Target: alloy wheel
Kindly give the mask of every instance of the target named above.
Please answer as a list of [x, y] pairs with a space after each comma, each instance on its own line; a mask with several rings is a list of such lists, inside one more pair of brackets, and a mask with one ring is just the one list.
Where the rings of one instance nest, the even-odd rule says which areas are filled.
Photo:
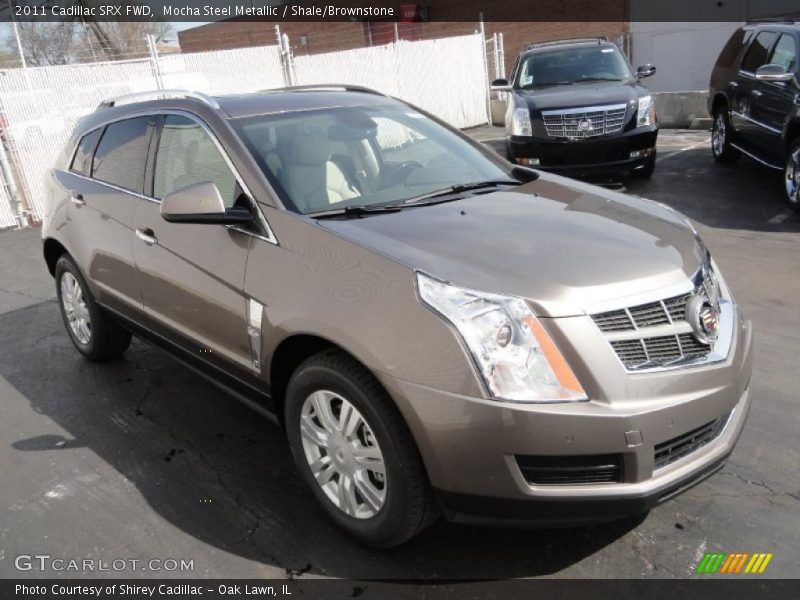
[[800, 203], [800, 147], [796, 147], [788, 156], [785, 172], [785, 186], [787, 198], [790, 203], [794, 205]]
[[371, 428], [361, 413], [347, 400], [333, 391], [321, 390], [310, 394], [303, 403], [300, 419], [300, 431], [305, 457], [317, 483], [330, 501], [345, 514], [358, 519], [367, 519], [376, 516], [385, 503], [387, 490], [386, 471], [383, 455]]
[[725, 147], [727, 131], [724, 113], [720, 112], [716, 115], [712, 135], [712, 146], [714, 154], [718, 156], [722, 154]]
[[61, 302], [70, 327], [75, 337], [80, 343], [84, 345], [88, 344], [91, 338], [91, 319], [88, 308], [84, 299], [83, 292], [77, 280], [71, 272], [64, 272], [61, 278], [60, 286], [61, 292]]

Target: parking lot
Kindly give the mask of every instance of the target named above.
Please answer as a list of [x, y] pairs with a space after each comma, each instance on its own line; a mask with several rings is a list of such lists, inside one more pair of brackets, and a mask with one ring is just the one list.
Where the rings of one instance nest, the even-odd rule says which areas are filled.
[[[756, 355], [752, 386], [753, 405], [745, 431], [727, 466], [711, 479], [643, 517], [600, 526], [563, 530], [496, 530], [439, 523], [404, 546], [383, 552], [354, 545], [327, 521], [297, 477], [281, 431], [156, 349], [137, 339], [122, 360], [102, 365], [86, 363], [70, 345], [55, 302], [53, 283], [40, 257], [39, 230], [0, 232], [0, 473], [0, 577], [41, 577], [43, 573], [16, 571], [13, 558], [21, 554], [46, 554], [67, 559], [193, 559], [193, 571], [168, 573], [175, 577], [229, 577], [476, 579], [548, 576], [567, 578], [620, 577], [690, 577], [705, 552], [774, 552], [766, 577], [795, 577], [800, 559], [799, 372], [795, 362], [800, 342], [800, 217], [784, 209], [781, 175], [745, 159], [730, 168], [713, 163], [707, 131], [661, 131], [655, 176], [649, 181], [599, 181], [604, 185], [669, 204], [690, 217], [707, 243], [744, 312], [756, 325]], [[165, 574], [128, 569], [102, 576], [152, 577]]]

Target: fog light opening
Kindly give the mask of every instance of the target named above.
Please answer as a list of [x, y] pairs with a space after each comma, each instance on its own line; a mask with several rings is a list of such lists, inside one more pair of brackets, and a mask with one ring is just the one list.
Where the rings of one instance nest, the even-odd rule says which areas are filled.
[[540, 160], [537, 158], [517, 158], [516, 161], [519, 164], [525, 166], [536, 166], [540, 165]]
[[631, 151], [629, 155], [630, 159], [648, 157], [654, 153], [654, 147]]

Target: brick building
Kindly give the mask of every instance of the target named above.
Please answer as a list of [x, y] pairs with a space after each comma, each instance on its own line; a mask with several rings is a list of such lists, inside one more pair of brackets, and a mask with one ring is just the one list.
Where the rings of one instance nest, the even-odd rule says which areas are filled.
[[[469, 34], [475, 32], [482, 12], [487, 38], [496, 32], [504, 34], [506, 72], [510, 73], [514, 58], [527, 43], [567, 37], [604, 36], [616, 41], [629, 32], [628, 0], [607, 0], [601, 5], [590, 0], [546, 0], [531, 6], [517, 0], [488, 0], [483, 8], [477, 0], [428, 0], [427, 5], [397, 4], [398, 9], [402, 8], [400, 21], [284, 21], [279, 23], [259, 21], [220, 21], [178, 32], [182, 52], [194, 52], [277, 44], [275, 25], [279, 25], [281, 33], [288, 35], [294, 55], [322, 53], [389, 43], [397, 39], [420, 40]], [[547, 21], [513, 22], [496, 20], [534, 7], [543, 19], [581, 15], [582, 21]], [[592, 14], [603, 15], [604, 21], [592, 20]]]

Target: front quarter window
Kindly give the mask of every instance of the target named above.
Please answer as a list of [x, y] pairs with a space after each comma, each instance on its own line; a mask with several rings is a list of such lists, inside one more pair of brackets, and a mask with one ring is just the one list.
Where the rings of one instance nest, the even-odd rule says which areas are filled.
[[232, 124], [287, 207], [303, 214], [312, 214], [353, 206], [400, 204], [409, 199], [455, 185], [510, 178], [509, 169], [500, 159], [493, 159], [445, 127], [405, 105], [381, 105], [377, 106], [332, 108], [232, 119]]

